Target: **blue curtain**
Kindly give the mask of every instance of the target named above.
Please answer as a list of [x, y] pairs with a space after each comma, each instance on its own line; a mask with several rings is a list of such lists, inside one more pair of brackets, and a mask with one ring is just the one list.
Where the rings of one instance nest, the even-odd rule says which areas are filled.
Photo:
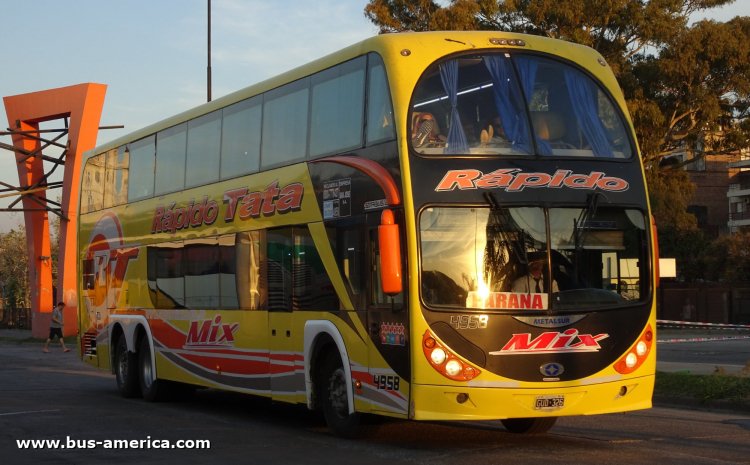
[[[515, 57], [515, 63], [516, 67], [526, 99], [526, 103], [530, 105], [533, 97], [535, 83], [538, 66], [538, 62], [535, 58], [524, 57]], [[536, 131], [534, 131], [537, 150], [540, 155], [552, 155], [552, 149], [549, 141], [541, 139], [536, 136]]]
[[597, 89], [592, 81], [582, 74], [571, 69], [564, 69], [564, 77], [576, 119], [583, 133], [595, 156], [602, 157], [613, 157], [614, 153], [607, 136], [606, 130], [598, 116]]
[[515, 150], [529, 154], [532, 148], [529, 136], [529, 127], [522, 96], [518, 89], [512, 66], [511, 60], [501, 55], [488, 55], [484, 57], [484, 62], [491, 76], [493, 83], [492, 89], [496, 107], [502, 123], [506, 138], [512, 143]]
[[451, 60], [439, 65], [441, 81], [445, 91], [448, 95], [451, 107], [449, 127], [447, 137], [447, 145], [444, 153], [469, 153], [469, 148], [466, 136], [461, 123], [457, 106], [458, 74], [459, 69], [457, 60]]

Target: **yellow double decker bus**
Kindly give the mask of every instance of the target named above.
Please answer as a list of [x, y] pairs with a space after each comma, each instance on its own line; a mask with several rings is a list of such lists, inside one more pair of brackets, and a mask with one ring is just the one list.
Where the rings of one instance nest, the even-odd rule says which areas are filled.
[[590, 48], [546, 38], [498, 32], [433, 32], [380, 35], [96, 148], [84, 161], [79, 219], [79, 294], [81, 355], [86, 362], [114, 372], [121, 395], [154, 401], [197, 386], [259, 395], [322, 410], [330, 429], [342, 436], [354, 435], [362, 413], [419, 420], [500, 420], [510, 432], [546, 432], [560, 416], [600, 414], [650, 408], [655, 372], [655, 321], [656, 253], [642, 165], [624, 100], [607, 62]]

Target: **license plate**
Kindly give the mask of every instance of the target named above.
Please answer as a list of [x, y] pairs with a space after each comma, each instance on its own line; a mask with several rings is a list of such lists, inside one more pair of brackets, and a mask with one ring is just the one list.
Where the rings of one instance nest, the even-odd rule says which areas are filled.
[[559, 409], [564, 407], [564, 395], [545, 395], [543, 396], [537, 396], [535, 400], [535, 409], [538, 410]]

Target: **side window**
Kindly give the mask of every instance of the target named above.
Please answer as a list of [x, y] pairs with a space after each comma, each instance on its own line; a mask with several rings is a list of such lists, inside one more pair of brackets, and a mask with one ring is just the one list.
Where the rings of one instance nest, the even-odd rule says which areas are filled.
[[185, 308], [185, 275], [183, 267], [183, 248], [181, 242], [170, 242], [147, 247], [147, 278], [149, 290], [154, 308], [168, 309]]
[[291, 227], [285, 229], [271, 230], [267, 231], [266, 256], [262, 266], [261, 275], [266, 277], [268, 293], [265, 307], [272, 311], [292, 311], [292, 272], [293, 236]]
[[261, 163], [262, 169], [304, 159], [306, 155], [308, 112], [309, 79], [304, 79], [269, 92], [265, 96], [263, 110]]
[[122, 146], [117, 149], [110, 150], [106, 155], [106, 180], [104, 202], [104, 207], [107, 208], [127, 203], [128, 199], [127, 192], [128, 192], [129, 154], [126, 150], [125, 146]]
[[367, 113], [367, 145], [395, 138], [395, 131], [392, 106], [388, 83], [384, 65], [381, 57], [376, 54], [370, 54], [368, 68], [368, 81], [367, 100], [368, 104]]
[[158, 195], [179, 190], [184, 187], [185, 175], [186, 139], [187, 125], [184, 123], [177, 126], [161, 131], [157, 134], [156, 145], [156, 181], [155, 194]]
[[312, 78], [312, 105], [310, 131], [310, 156], [312, 157], [329, 153], [340, 152], [362, 146], [362, 137], [364, 109], [365, 71], [365, 58], [361, 57], [316, 74]]
[[308, 228], [295, 228], [293, 256], [293, 306], [295, 310], [339, 310], [339, 302], [327, 271], [324, 266]]
[[365, 263], [367, 255], [363, 228], [354, 226], [356, 227], [329, 228], [328, 232], [334, 246], [338, 266], [346, 284], [356, 309], [364, 308], [364, 298], [366, 295], [366, 281], [364, 274], [366, 267]]
[[150, 136], [127, 145], [124, 152], [124, 158], [130, 161], [130, 169], [127, 176], [128, 201], [133, 201], [146, 198], [153, 196], [154, 190], [155, 145], [155, 136]]
[[82, 260], [82, 272], [83, 292], [90, 292], [94, 290], [95, 286], [95, 279], [94, 260], [89, 258]]
[[272, 311], [311, 310], [330, 310], [339, 308], [338, 298], [309, 231], [306, 227], [294, 227], [267, 231], [266, 260], [262, 260], [261, 276], [266, 276], [268, 293], [266, 307]]
[[261, 262], [262, 240], [265, 235], [265, 231], [249, 231], [219, 237], [220, 271], [220, 296], [222, 308], [236, 308], [252, 310], [259, 309], [261, 301], [265, 301], [265, 287], [261, 285]]
[[219, 177], [221, 130], [221, 111], [217, 111], [188, 122], [187, 147], [185, 182], [185, 187], [192, 187], [216, 181]]
[[103, 207], [103, 202], [105, 179], [105, 154], [100, 154], [88, 159], [84, 169], [82, 182], [81, 195], [81, 213], [86, 213], [102, 209]]
[[185, 242], [183, 251], [185, 276], [184, 280], [185, 306], [189, 308], [199, 309], [206, 308], [220, 308], [220, 266], [218, 241], [214, 238], [204, 238]]
[[259, 171], [260, 159], [261, 122], [262, 111], [261, 98], [257, 97], [233, 105], [223, 110], [221, 153], [221, 178], [225, 179], [248, 173]]

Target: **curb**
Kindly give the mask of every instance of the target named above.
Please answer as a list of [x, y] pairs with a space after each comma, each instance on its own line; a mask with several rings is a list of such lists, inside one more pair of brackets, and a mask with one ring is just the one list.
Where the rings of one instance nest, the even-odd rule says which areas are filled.
[[721, 400], [703, 400], [687, 397], [668, 397], [661, 395], [653, 395], [653, 407], [668, 408], [675, 408], [705, 411], [712, 411], [724, 413], [730, 413], [739, 414], [750, 413], [750, 403], [741, 401]]

